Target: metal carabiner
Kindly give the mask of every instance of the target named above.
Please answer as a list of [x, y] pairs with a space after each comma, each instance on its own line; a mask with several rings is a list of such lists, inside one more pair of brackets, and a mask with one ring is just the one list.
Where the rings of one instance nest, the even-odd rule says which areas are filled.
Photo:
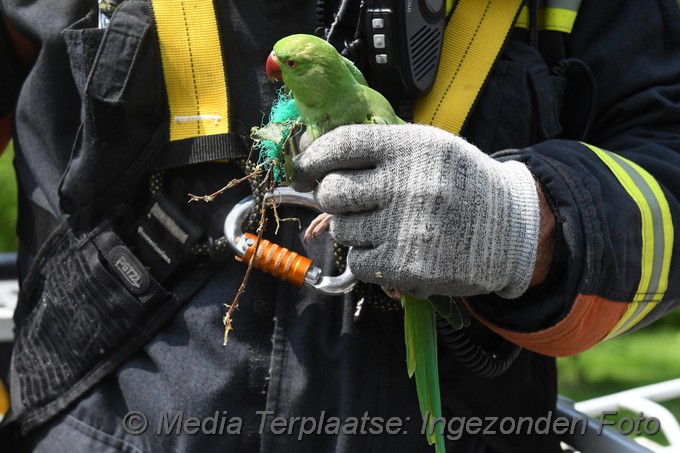
[[[357, 281], [348, 266], [344, 272], [337, 276], [322, 276], [322, 270], [314, 265], [310, 259], [262, 238], [255, 254], [256, 235], [242, 232], [242, 224], [250, 213], [254, 203], [253, 197], [249, 196], [240, 201], [230, 212], [225, 219], [224, 228], [225, 237], [235, 253], [238, 260], [248, 262], [253, 258], [253, 266], [298, 286], [305, 284], [325, 294], [332, 295], [338, 295], [350, 292], [353, 288]], [[265, 195], [265, 199], [274, 198], [278, 204], [291, 204], [306, 207], [321, 212], [320, 208], [310, 193], [297, 192], [287, 187], [279, 187], [269, 194]]]

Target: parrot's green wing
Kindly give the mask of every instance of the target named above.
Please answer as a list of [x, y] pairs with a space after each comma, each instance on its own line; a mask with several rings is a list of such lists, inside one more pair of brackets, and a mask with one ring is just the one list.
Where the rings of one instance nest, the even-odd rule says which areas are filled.
[[427, 429], [426, 436], [430, 445], [435, 444], [436, 453], [445, 453], [444, 437], [442, 431], [433, 425], [433, 419], [441, 418], [442, 416], [438, 369], [437, 342], [437, 335], [435, 321], [435, 311], [427, 300], [414, 298], [405, 292], [400, 299], [404, 310], [404, 322], [407, 359], [407, 369], [410, 377], [415, 374], [416, 387], [422, 417], [427, 417]]
[[372, 115], [367, 119], [366, 124], [374, 124], [383, 125], [394, 124], [377, 115]]
[[391, 125], [404, 124], [404, 121], [396, 115], [389, 101], [380, 93], [367, 86], [357, 85], [356, 89], [365, 102], [366, 111], [356, 113], [363, 114], [362, 122], [365, 124]]
[[352, 61], [341, 55], [342, 58], [345, 65], [349, 70], [356, 81], [361, 85], [368, 86], [368, 84], [364, 76], [360, 70], [354, 65]]

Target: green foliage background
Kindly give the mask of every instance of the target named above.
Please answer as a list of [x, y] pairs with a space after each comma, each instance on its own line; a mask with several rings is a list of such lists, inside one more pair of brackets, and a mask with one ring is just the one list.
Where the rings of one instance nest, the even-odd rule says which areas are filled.
[[[668, 380], [680, 378], [680, 310], [675, 310], [657, 322], [643, 329], [602, 343], [587, 351], [578, 355], [558, 360], [559, 384], [559, 392], [576, 402], [621, 391]], [[676, 419], [680, 421], [680, 398], [660, 403], [672, 412]], [[660, 433], [651, 437], [655, 442], [668, 445]], [[619, 416], [634, 417], [638, 414], [622, 411]]]
[[17, 198], [17, 188], [13, 165], [13, 161], [14, 153], [11, 144], [6, 151], [0, 157], [0, 252], [15, 251], [17, 246], [16, 239]]

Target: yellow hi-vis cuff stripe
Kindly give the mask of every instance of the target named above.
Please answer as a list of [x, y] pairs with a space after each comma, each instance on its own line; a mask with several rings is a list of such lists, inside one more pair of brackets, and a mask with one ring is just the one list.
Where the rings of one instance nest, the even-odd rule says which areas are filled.
[[641, 278], [632, 302], [624, 315], [605, 339], [612, 338], [628, 331], [638, 323], [662, 300], [667, 288], [674, 237], [674, 230], [669, 205], [659, 184], [648, 172], [636, 164], [620, 156], [586, 144], [609, 168], [639, 208], [641, 216]]
[[212, 0], [151, 0], [157, 27], [165, 82], [170, 112], [170, 140], [174, 141], [199, 136], [227, 133], [229, 128], [229, 116], [226, 81], [219, 36]]
[[[549, 0], [543, 2], [541, 7], [538, 12], [538, 29], [542, 30], [557, 31], [567, 33], [571, 33], [582, 0]], [[515, 24], [516, 27], [529, 29], [529, 8], [525, 4], [522, 8]]]
[[435, 82], [430, 93], [415, 104], [414, 117], [416, 123], [429, 124], [454, 133], [459, 133], [503, 45], [522, 4], [522, 0], [459, 0], [445, 29], [443, 49]]

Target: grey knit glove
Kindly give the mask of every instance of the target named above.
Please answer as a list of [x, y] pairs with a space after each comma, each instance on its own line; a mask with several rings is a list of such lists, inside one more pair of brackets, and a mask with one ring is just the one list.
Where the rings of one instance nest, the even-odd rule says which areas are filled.
[[353, 273], [361, 280], [407, 291], [417, 296], [440, 295], [469, 296], [494, 292], [505, 298], [518, 298], [528, 287], [535, 264], [540, 222], [539, 203], [533, 176], [525, 165], [514, 161], [501, 163], [488, 156], [463, 139], [433, 127], [411, 124], [395, 126], [367, 125], [342, 126], [320, 137], [295, 159], [295, 189], [306, 191], [317, 185], [315, 196], [324, 211], [335, 215], [330, 228], [337, 241], [352, 248], [348, 255], [348, 263]]

